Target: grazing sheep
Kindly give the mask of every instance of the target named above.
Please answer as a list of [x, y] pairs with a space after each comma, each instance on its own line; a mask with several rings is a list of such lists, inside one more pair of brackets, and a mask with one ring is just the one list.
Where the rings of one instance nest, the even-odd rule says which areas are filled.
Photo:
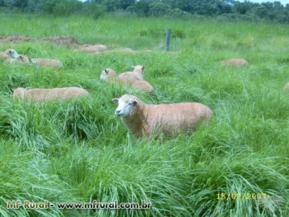
[[116, 72], [112, 69], [110, 68], [106, 68], [106, 69], [102, 71], [100, 76], [100, 80], [103, 80], [109, 83], [117, 83], [124, 86], [128, 86], [135, 89], [146, 92], [153, 92], [154, 89], [153, 89], [152, 85], [148, 82], [144, 80], [133, 80], [133, 78], [130, 82], [130, 80], [120, 79]]
[[154, 105], [150, 104], [146, 104], [136, 97], [131, 95], [123, 95], [122, 97], [113, 99], [113, 102], [118, 103], [118, 106], [115, 112], [116, 115], [120, 117], [127, 126], [132, 133], [137, 137], [146, 136], [150, 136], [157, 132], [169, 136], [179, 132], [185, 132], [195, 128], [197, 124], [203, 121], [207, 122], [211, 119], [212, 115], [212, 111], [206, 106], [202, 104], [198, 103], [187, 103], [165, 104]]
[[65, 87], [63, 88], [42, 89], [40, 88], [31, 89], [21, 88], [16, 88], [13, 93], [13, 98], [36, 102], [48, 101], [55, 100], [63, 100], [77, 97], [89, 95], [89, 94], [85, 89], [77, 87]]
[[48, 67], [60, 68], [63, 67], [63, 63], [60, 60], [56, 59], [40, 58], [32, 58], [31, 61], [31, 63], [39, 66]]
[[123, 83], [131, 83], [136, 80], [143, 80], [144, 78], [144, 66], [140, 65], [137, 65], [133, 67], [133, 71], [124, 72], [120, 74], [119, 75], [118, 77], [120, 82]]
[[240, 58], [234, 58], [230, 59], [226, 59], [220, 62], [222, 65], [235, 66], [244, 66], [248, 65], [248, 61], [246, 59]]

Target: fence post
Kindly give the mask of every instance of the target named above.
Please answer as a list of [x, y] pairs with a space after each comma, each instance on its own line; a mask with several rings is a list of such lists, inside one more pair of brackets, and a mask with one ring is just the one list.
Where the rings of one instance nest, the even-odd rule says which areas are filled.
[[170, 49], [170, 43], [171, 31], [172, 30], [168, 29], [166, 31], [166, 51], [169, 51]]

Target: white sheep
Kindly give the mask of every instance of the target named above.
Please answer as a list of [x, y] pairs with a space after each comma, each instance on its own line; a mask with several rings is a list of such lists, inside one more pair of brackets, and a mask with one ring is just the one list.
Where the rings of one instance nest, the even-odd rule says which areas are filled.
[[137, 66], [133, 66], [133, 71], [130, 71], [124, 72], [120, 74], [119, 74], [118, 78], [121, 83], [130, 83], [136, 80], [144, 80], [144, 66], [140, 65], [135, 65]]
[[120, 78], [114, 70], [110, 68], [106, 68], [106, 69], [102, 71], [100, 76], [100, 80], [103, 80], [109, 83], [115, 83], [119, 84], [123, 86], [127, 86], [141, 91], [148, 92], [153, 92], [154, 89], [150, 83], [144, 80], [132, 79], [131, 80], [127, 79], [120, 79]]
[[20, 56], [19, 55], [15, 49], [9, 49], [5, 50], [6, 51], [0, 53], [0, 58], [1, 60], [16, 59]]
[[113, 102], [118, 103], [118, 106], [114, 113], [121, 118], [128, 128], [136, 137], [149, 136], [153, 135], [155, 133], [162, 133], [165, 135], [170, 136], [180, 132], [185, 132], [194, 129], [199, 123], [204, 122], [208, 122], [212, 116], [212, 112], [209, 107], [199, 103], [188, 103], [162, 104], [155, 105], [151, 104], [146, 104], [136, 97], [132, 95], [123, 95], [122, 97], [113, 99]]
[[145, 80], [136, 80], [132, 82], [129, 86], [132, 88], [143, 91], [143, 92], [147, 92], [150, 93], [154, 91], [154, 89], [150, 83]]
[[41, 58], [32, 58], [31, 61], [31, 63], [39, 66], [48, 67], [60, 68], [63, 67], [63, 63], [59, 60], [57, 59]]
[[234, 66], [245, 66], [249, 64], [247, 60], [242, 58], [233, 58], [231, 59], [226, 59], [222, 61], [219, 62], [223, 65]]
[[33, 64], [45, 67], [50, 67], [59, 68], [63, 66], [63, 64], [60, 60], [56, 59], [42, 58], [33, 58], [31, 59], [27, 56], [18, 54], [16, 50], [14, 49], [9, 49], [7, 50], [1, 54], [0, 59], [6, 60], [4, 61], [7, 63], [16, 63]]
[[31, 62], [31, 61], [28, 56], [19, 54], [18, 53], [15, 49], [9, 49], [5, 51], [6, 52], [1, 53], [1, 55], [0, 59], [4, 60], [5, 63], [17, 63], [30, 64]]
[[101, 80], [111, 83], [112, 82], [114, 82], [118, 80], [118, 76], [116, 72], [114, 70], [110, 68], [107, 68], [105, 69], [101, 72], [100, 79]]
[[38, 88], [32, 89], [20, 88], [16, 88], [13, 93], [13, 98], [15, 99], [19, 99], [36, 102], [50, 101], [53, 100], [62, 100], [69, 99], [82, 96], [86, 96], [89, 95], [88, 91], [82, 88], [76, 87], [66, 87], [62, 88], [56, 88], [46, 89]]
[[14, 64], [16, 63], [17, 65], [18, 63], [25, 64], [31, 64], [31, 61], [29, 57], [25, 55], [20, 55], [16, 58], [10, 58], [6, 60], [5, 59], [5, 63]]

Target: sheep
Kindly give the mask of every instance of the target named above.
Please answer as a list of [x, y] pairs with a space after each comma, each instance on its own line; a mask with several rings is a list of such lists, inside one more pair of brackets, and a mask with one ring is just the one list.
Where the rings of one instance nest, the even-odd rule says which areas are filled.
[[18, 59], [20, 56], [16, 50], [14, 49], [9, 49], [4, 52], [9, 56], [7, 57], [14, 59]]
[[141, 91], [150, 93], [154, 91], [154, 89], [150, 83], [144, 80], [135, 80], [135, 81], [131, 83], [130, 87], [135, 88], [133, 89], [141, 90]]
[[135, 53], [135, 51], [133, 49], [129, 48], [121, 48], [117, 49], [111, 51], [116, 52], [114, 51], [118, 52], [129, 53]]
[[16, 58], [10, 58], [6, 60], [5, 59], [5, 63], [13, 64], [17, 63], [26, 64], [31, 64], [31, 61], [29, 57], [25, 55], [20, 55]]
[[0, 53], [0, 59], [5, 61], [6, 60], [13, 58], [11, 59], [17, 59], [19, 56], [16, 50], [14, 49], [9, 49], [5, 50], [6, 51]]
[[76, 87], [67, 87], [59, 88], [45, 89], [37, 88], [33, 89], [29, 89], [18, 87], [20, 88], [16, 88], [13, 92], [13, 98], [15, 99], [28, 100], [26, 101], [39, 102], [55, 100], [62, 100], [69, 99], [82, 96], [86, 96], [89, 95], [88, 91], [82, 88]]
[[1, 59], [5, 60], [6, 63], [20, 63], [29, 64], [33, 64], [46, 67], [52, 67], [59, 68], [63, 66], [63, 63], [59, 60], [55, 59], [41, 58], [33, 58], [31, 59], [27, 56], [18, 54], [16, 50], [14, 49], [8, 49], [0, 56], [0, 60]]
[[129, 131], [137, 137], [149, 136], [149, 137], [157, 133], [158, 136], [161, 132], [166, 136], [170, 136], [174, 135], [179, 132], [185, 132], [195, 128], [198, 123], [204, 122], [208, 123], [212, 116], [212, 112], [210, 108], [200, 103], [190, 103], [160, 104], [156, 105], [152, 104], [146, 104], [139, 99], [135, 96], [131, 95], [124, 95], [119, 98], [114, 98], [113, 102], [119, 104], [115, 111], [115, 115], [121, 118], [124, 123], [128, 127]]
[[0, 59], [4, 60], [5, 63], [22, 63], [27, 64], [31, 63], [31, 61], [29, 57], [25, 55], [22, 55], [18, 54], [18, 52], [14, 49], [9, 49], [7, 50], [1, 54], [1, 55]]
[[104, 51], [107, 50], [107, 46], [100, 44], [91, 45], [87, 44], [83, 44], [85, 45], [80, 45], [78, 48], [78, 50], [85, 52], [98, 54], [99, 53]]
[[133, 80], [120, 79], [116, 72], [112, 69], [110, 68], [106, 68], [106, 69], [102, 71], [100, 76], [100, 80], [103, 80], [109, 83], [117, 83], [124, 86], [128, 86], [135, 89], [146, 92], [153, 92], [154, 89], [150, 83], [144, 80]]
[[63, 63], [59, 60], [57, 59], [41, 58], [32, 58], [31, 61], [31, 63], [39, 66], [48, 67], [60, 68], [63, 67]]
[[114, 70], [110, 68], [107, 68], [105, 69], [101, 72], [100, 79], [101, 80], [111, 83], [111, 82], [115, 82], [118, 79], [117, 74]]
[[245, 66], [249, 64], [247, 60], [242, 58], [233, 58], [231, 59], [226, 59], [220, 62], [222, 65], [235, 66]]
[[109, 53], [120, 53], [133, 54], [137, 53], [136, 51], [130, 48], [117, 48], [115, 49], [107, 50], [104, 52]]
[[7, 54], [6, 52], [0, 52], [0, 59], [1, 61], [5, 61], [10, 58]]
[[133, 66], [133, 71], [124, 72], [120, 74], [119, 75], [118, 77], [121, 83], [131, 83], [136, 80], [144, 80], [144, 66], [140, 65], [135, 65], [137, 66]]

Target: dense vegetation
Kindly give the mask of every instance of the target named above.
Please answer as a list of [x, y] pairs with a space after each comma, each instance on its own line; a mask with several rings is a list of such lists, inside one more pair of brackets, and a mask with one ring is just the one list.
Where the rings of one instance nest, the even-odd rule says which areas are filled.
[[107, 13], [114, 14], [133, 14], [137, 16], [160, 16], [186, 18], [190, 18], [193, 16], [204, 16], [217, 17], [224, 20], [239, 20], [258, 21], [267, 20], [284, 23], [289, 23], [289, 5], [282, 5], [279, 1], [262, 3], [242, 2], [231, 0], [165, 0], [167, 1], [159, 0], [88, 0], [83, 3], [77, 0], [0, 0], [0, 6], [7, 10], [16, 9], [23, 11], [33, 12], [43, 12], [55, 15], [66, 15], [74, 13], [79, 13], [88, 15], [94, 18], [99, 18]]
[[[253, 216], [289, 216], [289, 94], [283, 91], [283, 86], [289, 79], [289, 29], [287, 25], [258, 24], [243, 22], [235, 23], [194, 19], [189, 21], [142, 18], [101, 18], [96, 20], [84, 16], [53, 17], [26, 15], [0, 14], [0, 36], [25, 35], [38, 39], [50, 36], [71, 36], [83, 43], [102, 43], [110, 47], [129, 47], [138, 51], [134, 54], [118, 52], [93, 55], [75, 51], [71, 48], [42, 41], [0, 42], [0, 51], [12, 47], [32, 57], [56, 57], [64, 62], [64, 67], [58, 70], [41, 68], [28, 65], [11, 65], [0, 63], [0, 201], [0, 215], [5, 217], [18, 216], [79, 216], [83, 217], [96, 216], [228, 216], [234, 217]], [[214, 119], [209, 127], [199, 129], [196, 133], [170, 138], [149, 139], [137, 140], [127, 134], [127, 130], [118, 118], [114, 116], [115, 105], [110, 100], [128, 91], [137, 95], [145, 101], [155, 103], [197, 101], [209, 105], [214, 111]], [[97, 210], [79, 209], [63, 210], [54, 208], [46, 209], [7, 209], [7, 202], [14, 200], [48, 201], [54, 203], [66, 201], [107, 201], [132, 202], [151, 201], [152, 210]], [[80, 86], [89, 90], [92, 96], [80, 100], [37, 104], [14, 101], [11, 97], [11, 91], [17, 86], [34, 87], [49, 87]], [[99, 73], [108, 66], [118, 71], [124, 71], [134, 64], [144, 64], [146, 78], [156, 89], [155, 97], [107, 85], [99, 81]], [[238, 68], [221, 66], [218, 61], [230, 57], [245, 57], [250, 63], [249, 67]], [[164, 31], [169, 26], [172, 30], [172, 52], [164, 52]], [[267, 196], [262, 198], [224, 198], [221, 193], [247, 195], [259, 194]]]

